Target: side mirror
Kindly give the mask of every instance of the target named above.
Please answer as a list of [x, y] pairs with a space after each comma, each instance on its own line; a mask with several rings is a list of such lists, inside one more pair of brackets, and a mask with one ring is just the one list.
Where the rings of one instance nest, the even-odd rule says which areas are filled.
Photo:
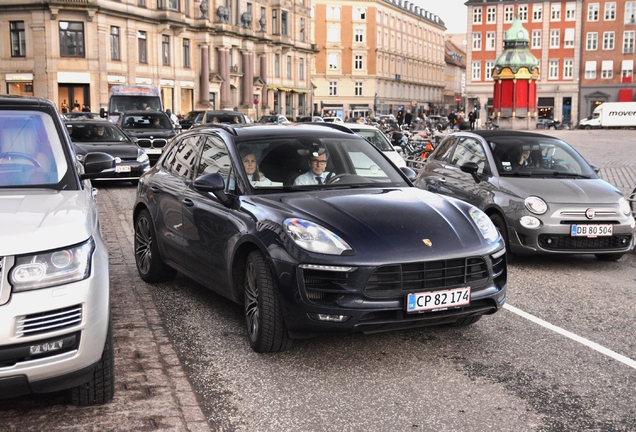
[[84, 173], [79, 174], [81, 180], [107, 176], [116, 172], [116, 167], [115, 159], [109, 154], [101, 152], [92, 152], [85, 154], [83, 159]]
[[108, 113], [105, 108], [100, 108], [100, 112], [99, 113], [101, 118], [106, 118], [108, 114]]
[[400, 169], [408, 179], [412, 182], [414, 182], [415, 181], [417, 177], [417, 173], [415, 171], [408, 167], [400, 167]]
[[232, 201], [224, 191], [225, 187], [225, 183], [223, 177], [218, 173], [213, 173], [200, 176], [193, 183], [194, 188], [200, 191], [213, 193], [218, 200], [224, 205], [227, 206], [231, 205], [231, 201]]
[[474, 162], [467, 162], [460, 166], [461, 171], [466, 173], [471, 174], [476, 183], [480, 183], [480, 181], [481, 181], [477, 175], [477, 172], [479, 168], [477, 164]]
[[599, 166], [594, 164], [590, 164], [590, 166], [595, 173], [597, 174], [601, 171], [600, 170]]

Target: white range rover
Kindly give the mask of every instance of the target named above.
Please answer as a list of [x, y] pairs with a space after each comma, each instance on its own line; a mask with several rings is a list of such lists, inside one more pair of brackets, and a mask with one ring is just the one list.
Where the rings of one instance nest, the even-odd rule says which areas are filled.
[[114, 159], [103, 153], [88, 153], [80, 166], [72, 149], [69, 136], [56, 108], [50, 101], [38, 98], [0, 96], [0, 399], [19, 395], [67, 390], [70, 402], [76, 405], [90, 405], [111, 401], [114, 391], [114, 374], [112, 332], [110, 314], [108, 253], [101, 236], [95, 195], [89, 179], [114, 172]]

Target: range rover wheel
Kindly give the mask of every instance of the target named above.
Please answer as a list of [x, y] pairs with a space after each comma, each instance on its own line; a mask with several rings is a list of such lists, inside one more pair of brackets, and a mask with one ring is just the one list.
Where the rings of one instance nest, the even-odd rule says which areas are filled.
[[163, 282], [171, 279], [176, 275], [176, 271], [163, 263], [157, 244], [155, 228], [148, 210], [142, 210], [135, 221], [135, 238], [134, 243], [135, 259], [138, 271], [142, 279], [147, 282]]
[[89, 406], [108, 402], [114, 397], [114, 354], [112, 336], [112, 322], [109, 320], [107, 335], [101, 359], [95, 368], [89, 381], [78, 386], [70, 389], [70, 399], [72, 404], [78, 406]]
[[245, 268], [244, 284], [245, 312], [246, 324], [251, 346], [254, 351], [262, 353], [283, 351], [289, 349], [292, 343], [284, 322], [279, 292], [273, 280], [270, 269], [263, 254], [259, 251], [253, 251], [248, 256]]

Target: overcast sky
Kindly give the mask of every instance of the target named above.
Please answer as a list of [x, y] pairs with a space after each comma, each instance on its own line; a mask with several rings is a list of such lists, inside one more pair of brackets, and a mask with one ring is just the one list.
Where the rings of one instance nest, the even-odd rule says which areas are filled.
[[439, 16], [444, 22], [447, 28], [447, 33], [461, 33], [465, 34], [467, 29], [467, 7], [463, 4], [468, 0], [412, 0], [414, 4], [418, 5], [423, 8]]

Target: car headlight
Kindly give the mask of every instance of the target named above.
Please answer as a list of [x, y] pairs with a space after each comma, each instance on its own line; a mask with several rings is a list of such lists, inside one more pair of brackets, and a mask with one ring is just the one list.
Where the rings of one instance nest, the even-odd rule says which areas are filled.
[[499, 239], [499, 233], [495, 226], [490, 219], [484, 212], [480, 210], [475, 207], [470, 207], [469, 213], [473, 220], [475, 224], [476, 224], [485, 240], [490, 243], [493, 243]]
[[629, 215], [631, 212], [631, 210], [629, 202], [623, 197], [622, 196], [619, 200], [619, 207], [621, 211], [624, 215]]
[[140, 151], [136, 160], [138, 162], [143, 163], [150, 160], [146, 152], [142, 150], [143, 151]]
[[546, 202], [542, 199], [538, 197], [534, 196], [530, 196], [524, 200], [524, 204], [529, 211], [535, 214], [544, 214], [548, 208]]
[[89, 276], [91, 258], [95, 247], [93, 239], [89, 240], [79, 245], [64, 249], [38, 254], [16, 257], [16, 262], [10, 274], [9, 280], [15, 292], [26, 291], [64, 284], [85, 279]]
[[291, 219], [286, 219], [283, 224], [287, 232], [297, 245], [306, 250], [312, 252], [333, 255], [340, 255], [345, 251], [352, 249], [346, 242], [337, 235], [325, 228], [310, 221], [293, 218]]

